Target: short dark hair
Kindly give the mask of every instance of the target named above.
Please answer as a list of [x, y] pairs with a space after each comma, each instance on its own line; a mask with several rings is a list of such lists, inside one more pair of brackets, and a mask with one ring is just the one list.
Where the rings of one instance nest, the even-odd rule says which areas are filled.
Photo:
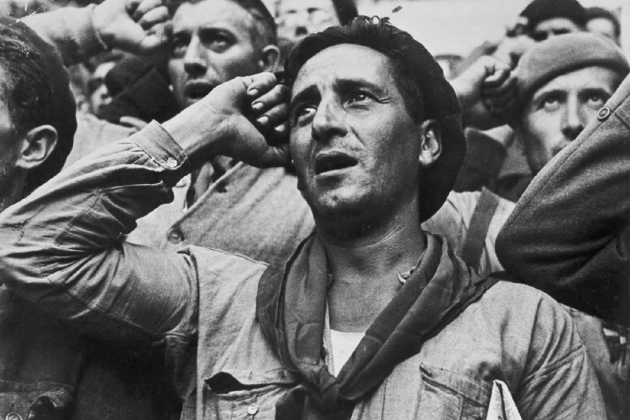
[[[338, 19], [341, 25], [345, 25], [349, 23], [358, 16], [358, 11], [354, 0], [331, 0], [332, 4], [334, 8]], [[276, 16], [278, 13], [278, 8], [280, 4], [284, 0], [276, 0], [274, 4], [276, 9]]]
[[292, 88], [300, 70], [305, 63], [320, 52], [330, 47], [343, 44], [349, 44], [365, 46], [383, 54], [389, 58], [393, 68], [395, 82], [402, 96], [409, 114], [417, 122], [434, 118], [439, 124], [442, 131], [442, 153], [438, 160], [427, 170], [423, 169], [419, 175], [421, 179], [420, 186], [422, 201], [420, 205], [421, 222], [427, 220], [441, 207], [454, 184], [465, 154], [466, 142], [461, 123], [461, 109], [453, 88], [445, 78], [441, 67], [430, 53], [409, 34], [390, 24], [387, 18], [359, 16], [346, 26], [330, 27], [319, 33], [309, 35], [297, 44], [286, 60], [285, 68], [284, 83]]
[[33, 128], [43, 125], [51, 125], [56, 129], [58, 136], [57, 143], [50, 155], [42, 164], [28, 172], [24, 189], [24, 196], [50, 179], [61, 170], [72, 147], [74, 134], [76, 130], [76, 105], [69, 86], [69, 77], [60, 57], [53, 47], [40, 38], [37, 34], [20, 21], [3, 16], [0, 20], [0, 67], [6, 76], [2, 82], [2, 88], [7, 99], [7, 103], [12, 121], [18, 133], [24, 133]]
[[586, 9], [576, 0], [533, 0], [519, 15], [527, 19], [527, 27], [529, 31], [534, 30], [537, 25], [544, 21], [556, 18], [562, 18], [569, 19], [579, 27], [583, 28], [586, 22]]
[[[260, 0], [229, 0], [245, 10], [255, 19], [257, 33], [252, 40], [259, 42], [263, 42], [267, 45], [277, 45], [277, 26], [274, 18], [265, 4]], [[204, 1], [213, 1], [211, 0], [168, 0], [168, 8], [172, 16], [181, 3], [198, 3]]]
[[40, 125], [46, 124], [50, 121], [52, 89], [46, 74], [46, 64], [40, 54], [32, 48], [29, 42], [21, 37], [19, 33], [10, 27], [5, 26], [0, 28], [0, 65], [7, 77], [1, 81], [6, 96], [12, 121], [18, 131], [23, 132]]
[[590, 7], [586, 9], [587, 22], [593, 19], [599, 18], [603, 18], [609, 20], [613, 24], [614, 30], [614, 34], [616, 38], [620, 38], [621, 28], [620, 23], [618, 17], [611, 11], [607, 9], [600, 7], [594, 6], [596, 7]]

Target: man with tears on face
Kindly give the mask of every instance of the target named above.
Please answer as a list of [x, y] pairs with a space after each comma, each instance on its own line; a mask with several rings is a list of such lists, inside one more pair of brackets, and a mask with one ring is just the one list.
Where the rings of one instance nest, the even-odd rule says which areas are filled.
[[[458, 103], [438, 64], [418, 42], [383, 20], [360, 17], [347, 27], [335, 27], [305, 39], [288, 59], [286, 88], [269, 73], [235, 79], [222, 85], [162, 126], [154, 122], [134, 136], [105, 148], [70, 168], [0, 217], [0, 272], [13, 272], [7, 287], [50, 313], [93, 335], [162, 342], [184, 405], [182, 418], [335, 419], [485, 418], [494, 379], [507, 384], [524, 419], [605, 419], [605, 415], [597, 382], [569, 315], [550, 298], [532, 288], [480, 277], [466, 267], [442, 238], [422, 231], [420, 225], [444, 203], [466, 151]], [[282, 267], [215, 250], [191, 246], [174, 255], [120, 241], [121, 234], [133, 229], [135, 220], [172, 198], [171, 185], [215, 153], [265, 167], [295, 161], [300, 190], [311, 208], [317, 227]], [[268, 120], [267, 139], [254, 124], [261, 116]], [[278, 137], [289, 131], [289, 145], [278, 144]]]

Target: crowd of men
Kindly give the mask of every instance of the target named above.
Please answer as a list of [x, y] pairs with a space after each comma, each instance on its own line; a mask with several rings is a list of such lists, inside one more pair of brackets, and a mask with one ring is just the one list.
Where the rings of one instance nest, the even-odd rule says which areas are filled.
[[451, 81], [423, 44], [382, 17], [362, 17], [353, 0], [182, 0], [108, 0], [29, 15], [23, 7], [9, 7], [0, 18], [0, 355], [0, 419], [280, 419], [629, 419], [630, 407], [630, 62], [619, 46], [621, 30], [616, 14], [601, 8], [585, 9], [577, 0], [533, 0], [499, 44], [481, 46], [459, 64]]

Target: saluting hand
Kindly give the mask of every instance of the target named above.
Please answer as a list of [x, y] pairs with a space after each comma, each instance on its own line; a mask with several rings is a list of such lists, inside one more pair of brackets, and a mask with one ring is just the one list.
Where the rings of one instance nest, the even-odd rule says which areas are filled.
[[96, 31], [108, 47], [116, 48], [133, 53], [142, 54], [152, 53], [167, 42], [166, 25], [169, 21], [169, 13], [162, 0], [105, 0], [104, 2], [96, 6], [94, 10], [93, 21]]
[[288, 87], [280, 85], [272, 73], [261, 73], [256, 75], [236, 78], [218, 86], [204, 98], [186, 109], [163, 125], [175, 140], [184, 148], [193, 164], [198, 165], [217, 155], [228, 156], [257, 167], [281, 166], [289, 163], [287, 118], [288, 114]]
[[451, 82], [460, 102], [463, 111], [469, 120], [469, 124], [485, 130], [506, 123], [506, 116], [514, 106], [516, 95], [516, 78], [511, 68], [500, 60], [490, 56], [483, 56], [461, 75]]

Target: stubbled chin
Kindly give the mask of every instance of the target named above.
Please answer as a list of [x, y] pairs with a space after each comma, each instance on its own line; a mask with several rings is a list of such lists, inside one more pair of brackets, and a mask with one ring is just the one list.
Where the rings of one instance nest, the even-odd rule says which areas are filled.
[[350, 212], [355, 212], [365, 208], [366, 201], [367, 197], [364, 196], [359, 192], [350, 187], [340, 187], [336, 188], [315, 188], [314, 191], [308, 192], [302, 191], [303, 195], [309, 204], [314, 213], [329, 216], [336, 214], [342, 214]]

